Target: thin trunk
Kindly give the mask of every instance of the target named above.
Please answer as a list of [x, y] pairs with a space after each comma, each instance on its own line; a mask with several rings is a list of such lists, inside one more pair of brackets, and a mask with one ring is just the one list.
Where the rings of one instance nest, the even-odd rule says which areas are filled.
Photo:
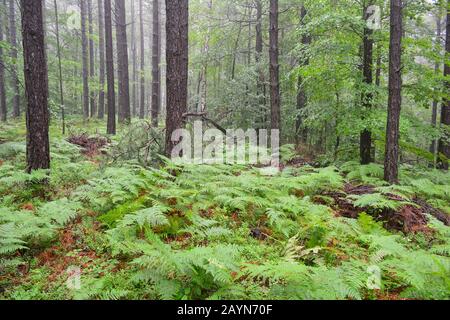
[[151, 113], [152, 123], [154, 127], [158, 127], [159, 121], [159, 114], [161, 107], [161, 72], [160, 68], [161, 54], [161, 46], [160, 36], [161, 32], [160, 27], [159, 4], [159, 0], [153, 0], [153, 36], [152, 43], [153, 41], [152, 54], [152, 102]]
[[83, 117], [86, 121], [89, 117], [89, 82], [88, 67], [89, 63], [88, 58], [88, 43], [86, 25], [86, 0], [80, 0], [81, 26], [82, 50], [82, 67], [83, 89]]
[[[144, 25], [143, 0], [139, 0], [139, 6], [140, 28], [140, 103], [139, 118], [144, 120], [145, 116], [145, 112], [146, 108], [145, 107], [146, 103], [145, 102], [145, 44], [144, 29]], [[155, 8], [152, 9], [155, 10]]]
[[[441, 20], [441, 16], [438, 14], [436, 17], [436, 49], [439, 53], [440, 52], [442, 51], [441, 40], [441, 33], [442, 35], [441, 25], [442, 21]], [[439, 103], [437, 99], [434, 99], [432, 106], [432, 111], [431, 124], [434, 128], [437, 126], [437, 122], [438, 108]], [[433, 139], [433, 140], [430, 147], [430, 151], [434, 156], [435, 157], [437, 153], [437, 144], [438, 146], [437, 140]], [[440, 71], [440, 64], [438, 60], [435, 64], [435, 74], [438, 75]], [[434, 164], [436, 159], [433, 160]]]
[[49, 125], [48, 94], [48, 83], [47, 66], [45, 50], [43, 18], [42, 6], [34, 0], [21, 0], [22, 39], [23, 43], [25, 89], [27, 100], [26, 116], [27, 138], [27, 172], [40, 169], [50, 169]]
[[389, 94], [388, 113], [386, 137], [385, 166], [385, 172], [384, 177], [386, 181], [392, 184], [398, 183], [399, 151], [399, 132], [400, 118], [402, 99], [402, 70], [401, 72], [402, 65], [401, 61], [402, 51], [403, 16], [402, 0], [391, 0], [390, 5], [391, 9], [390, 20], [390, 38], [389, 81]]
[[135, 0], [131, 0], [131, 45], [132, 67], [132, 91], [131, 96], [132, 94], [132, 115], [133, 117], [137, 115], [137, 103], [138, 105], [137, 96], [137, 54], [136, 33]]
[[100, 86], [98, 106], [98, 118], [103, 120], [105, 111], [105, 51], [105, 40], [104, 35], [105, 31], [104, 26], [104, 13], [103, 0], [98, 0], [98, 10], [99, 46], [99, 57], [100, 55], [99, 62], [100, 66], [99, 67], [99, 82]]
[[60, 100], [60, 106], [62, 125], [62, 134], [64, 135], [66, 130], [65, 121], [65, 110], [64, 95], [63, 90], [64, 92], [63, 83], [62, 72], [61, 51], [60, 43], [59, 26], [59, 20], [58, 9], [57, 0], [54, 0], [55, 19], [56, 29], [57, 50], [58, 64], [59, 78]]
[[115, 0], [116, 27], [117, 61], [118, 71], [119, 93], [119, 123], [129, 123], [131, 119], [130, 104], [129, 79], [128, 60], [128, 46], [127, 41], [125, 0]]
[[111, 0], [105, 0], [104, 4], [105, 32], [105, 49], [106, 63], [107, 85], [107, 134], [116, 135], [116, 114], [115, 97], [115, 93], [114, 66], [113, 45], [112, 22], [112, 17]]
[[14, 62], [11, 67], [12, 85], [14, 91], [13, 102], [13, 117], [20, 117], [20, 86], [18, 76], [17, 69], [15, 61], [17, 61], [18, 56], [17, 45], [17, 38], [16, 17], [15, 0], [9, 0], [9, 20], [11, 52], [11, 57]]
[[278, 59], [279, 59], [278, 36], [279, 31], [278, 24], [278, 0], [270, 0], [270, 76], [271, 98], [271, 129], [280, 129], [281, 114], [280, 107], [280, 96], [279, 73], [279, 64]]
[[[92, 10], [93, 8], [92, 4], [92, 0], [88, 0], [87, 5], [88, 3], [88, 19], [89, 27], [88, 25], [89, 39], [89, 73], [90, 81], [93, 81], [95, 76], [95, 67], [94, 42], [93, 35], [94, 37], [93, 30], [93, 14]], [[91, 89], [90, 96], [90, 115], [93, 119], [97, 113], [95, 98], [96, 95], [94, 90]]]
[[[4, 47], [0, 46], [0, 120], [4, 122], [8, 121], [7, 120], [7, 109], [6, 98], [5, 77], [5, 71], [3, 55], [4, 53], [3, 48]], [[4, 21], [6, 20], [6, 16], [4, 14], [4, 10], [0, 10], [0, 42], [4, 41], [3, 30]]]
[[[446, 137], [445, 137], [439, 141], [439, 151], [440, 157], [439, 164], [439, 168], [446, 170], [450, 169], [449, 168], [450, 150], [450, 145], [448, 141], [449, 133], [446, 129]], [[447, 128], [450, 126], [450, 99], [446, 98], [443, 104], [441, 112], [441, 124]], [[449, 1], [447, 1], [447, 11], [446, 34], [446, 56], [450, 55], [450, 16]], [[444, 70], [444, 75], [447, 79], [450, 75], [450, 65], [446, 59]], [[445, 82], [446, 92], [450, 92], [450, 80]]]
[[[366, 86], [363, 89], [362, 99], [363, 113], [369, 112], [372, 107], [373, 99], [373, 95], [370, 88], [373, 82], [373, 46], [374, 42], [372, 38], [373, 31], [369, 28], [365, 26], [364, 30], [363, 43], [363, 81]], [[372, 155], [372, 134], [370, 130], [366, 128], [360, 133], [360, 160], [362, 165], [366, 165], [373, 162]], [[364, 7], [364, 20], [366, 21], [370, 18], [370, 14], [367, 11], [367, 7]]]
[[188, 0], [166, 0], [166, 14], [167, 54], [167, 106], [166, 129], [166, 155], [171, 156], [174, 147], [179, 141], [172, 141], [172, 135], [176, 129], [180, 129], [184, 127], [183, 115], [187, 112], [188, 78], [188, 32], [189, 10]]

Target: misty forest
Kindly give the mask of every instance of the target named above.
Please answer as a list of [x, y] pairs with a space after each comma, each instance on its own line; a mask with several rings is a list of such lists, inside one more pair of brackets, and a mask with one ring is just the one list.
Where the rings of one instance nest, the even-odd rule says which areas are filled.
[[[0, 300], [450, 300], [450, 23], [449, 0], [0, 0]], [[249, 161], [254, 148], [250, 133], [255, 132], [258, 154], [274, 152], [270, 161]], [[204, 161], [211, 144], [219, 148], [222, 140], [236, 144], [236, 148], [214, 149], [215, 161]], [[241, 140], [236, 132], [249, 133]]]

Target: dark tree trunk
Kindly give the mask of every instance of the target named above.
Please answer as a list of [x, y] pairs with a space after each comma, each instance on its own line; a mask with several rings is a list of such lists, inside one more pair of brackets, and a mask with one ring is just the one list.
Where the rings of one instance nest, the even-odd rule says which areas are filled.
[[[449, 133], [450, 132], [446, 132], [446, 138], [439, 140], [439, 151], [440, 157], [439, 164], [439, 168], [446, 170], [450, 169], [449, 168], [450, 150], [450, 144], [448, 143]], [[450, 126], [450, 99], [447, 98], [444, 102], [442, 107], [441, 114], [441, 123], [445, 126]], [[446, 55], [448, 56], [450, 52], [450, 19], [449, 2], [447, 2], [447, 11], [446, 34]], [[446, 77], [450, 76], [450, 64], [446, 61], [444, 69], [444, 76]], [[450, 81], [446, 81], [445, 85], [447, 94], [450, 92]]]
[[[5, 71], [3, 55], [4, 54], [2, 45], [1, 47], [0, 45], [0, 120], [6, 122], [7, 120], [7, 110], [6, 99], [5, 78]], [[4, 10], [0, 10], [0, 42], [4, 41], [3, 31], [3, 27], [5, 19]]]
[[139, 6], [140, 28], [140, 106], [139, 115], [140, 119], [144, 119], [145, 117], [145, 80], [145, 44], [143, 14], [143, 0], [139, 0]]
[[115, 96], [115, 92], [114, 67], [113, 46], [112, 23], [112, 17], [111, 0], [105, 0], [104, 5], [105, 15], [104, 13], [105, 21], [105, 43], [106, 63], [107, 85], [107, 134], [116, 135], [116, 115]]
[[258, 70], [257, 87], [257, 95], [260, 96], [259, 103], [261, 110], [261, 116], [260, 123], [262, 129], [266, 126], [262, 125], [266, 122], [266, 113], [265, 86], [265, 78], [263, 69], [261, 65], [263, 54], [263, 44], [262, 21], [262, 5], [261, 0], [256, 0], [256, 15], [257, 13], [256, 22], [256, 34], [255, 55], [255, 59], [257, 66]]
[[385, 172], [384, 177], [386, 181], [392, 184], [398, 183], [399, 151], [399, 132], [400, 118], [402, 99], [402, 72], [401, 70], [402, 66], [401, 62], [402, 50], [403, 18], [403, 9], [401, 0], [391, 0], [390, 5], [391, 10], [390, 17], [390, 36], [389, 81], [389, 96], [386, 141], [385, 164]]
[[[13, 61], [17, 61], [18, 56], [17, 45], [17, 38], [16, 17], [15, 0], [9, 0], [9, 20], [11, 52], [11, 57]], [[12, 86], [14, 91], [13, 102], [13, 117], [20, 117], [20, 88], [16, 64], [14, 63], [11, 67]]]
[[36, 1], [30, 0], [21, 0], [21, 10], [22, 32], [24, 59], [24, 66], [25, 88], [27, 100], [26, 116], [27, 136], [27, 172], [40, 169], [50, 169], [49, 127], [48, 94], [48, 85], [47, 66], [45, 50], [43, 19], [42, 5]]
[[[92, 0], [88, 0], [87, 5], [88, 3], [88, 19], [89, 27], [88, 25], [89, 39], [89, 77], [93, 82], [95, 75], [95, 57], [94, 53], [95, 47], [94, 49], [93, 28], [93, 11]], [[97, 115], [97, 111], [95, 99], [96, 94], [94, 90], [91, 89], [90, 96], [90, 114], [93, 119]]]
[[117, 54], [118, 77], [119, 87], [119, 123], [129, 123], [131, 119], [130, 104], [128, 57], [127, 31], [126, 18], [125, 0], [115, 0], [116, 28]]
[[161, 85], [160, 62], [161, 57], [160, 40], [159, 1], [160, 0], [153, 0], [153, 37], [152, 60], [152, 104], [151, 113], [152, 123], [154, 127], [158, 127], [159, 119], [159, 114], [161, 102]]
[[86, 23], [86, 0], [80, 0], [81, 25], [82, 50], [82, 67], [83, 89], [83, 115], [85, 121], [89, 118], [89, 79], [88, 70], [89, 66], [88, 55], [88, 43]]
[[[366, 27], [364, 28], [363, 45], [363, 80], [367, 87], [364, 87], [362, 97], [363, 115], [371, 109], [373, 101], [373, 95], [370, 88], [373, 82], [373, 41], [372, 36], [373, 32], [370, 28]], [[370, 130], [366, 129], [360, 133], [360, 159], [363, 166], [373, 162], [372, 153], [372, 134]], [[367, 7], [364, 7], [364, 20], [367, 21], [370, 16], [367, 11]]]
[[188, 21], [189, 19], [188, 0], [166, 0], [166, 16], [167, 22], [166, 26], [167, 42], [167, 103], [166, 132], [166, 155], [171, 156], [172, 151], [177, 142], [172, 142], [172, 135], [175, 130], [180, 129], [184, 127], [183, 115], [187, 112], [188, 62]]
[[278, 24], [278, 0], [270, 0], [270, 67], [270, 71], [271, 115], [271, 129], [281, 129], [280, 126], [281, 117], [280, 100], [279, 71], [279, 64], [278, 59], [279, 59], [278, 36], [279, 31]]
[[[307, 140], [307, 129], [302, 127], [304, 122], [303, 115], [308, 102], [304, 83], [304, 79], [302, 77], [299, 73], [298, 80], [297, 105], [297, 110], [299, 113], [296, 120], [296, 134], [297, 140], [299, 137], [304, 144]], [[300, 64], [301, 67], [305, 67], [309, 65], [309, 58], [306, 51], [306, 47], [310, 45], [311, 41], [311, 37], [307, 34], [303, 34], [301, 41], [304, 48], [304, 55]], [[304, 28], [305, 24], [305, 20], [307, 13], [306, 7], [302, 6], [300, 14], [301, 18], [301, 24]]]
[[105, 84], [105, 39], [104, 35], [105, 31], [104, 26], [104, 11], [103, 0], [98, 0], [98, 11], [99, 47], [99, 81], [100, 87], [98, 103], [98, 118], [103, 120], [105, 111], [105, 88], [104, 90]]
[[60, 43], [59, 24], [59, 18], [57, 0], [54, 0], [55, 19], [56, 29], [57, 50], [58, 64], [59, 78], [60, 102], [60, 106], [62, 125], [62, 133], [64, 136], [65, 132], [65, 112], [64, 93], [62, 73], [61, 51]]

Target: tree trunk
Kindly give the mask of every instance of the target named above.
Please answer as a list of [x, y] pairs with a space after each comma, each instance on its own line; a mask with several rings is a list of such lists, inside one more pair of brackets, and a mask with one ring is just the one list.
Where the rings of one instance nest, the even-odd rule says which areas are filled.
[[385, 172], [384, 177], [386, 181], [392, 184], [398, 183], [399, 149], [399, 132], [400, 118], [402, 99], [402, 66], [401, 62], [402, 48], [403, 18], [403, 9], [401, 0], [391, 0], [390, 5], [391, 9], [390, 18], [390, 36], [389, 81], [389, 92], [388, 113], [386, 139], [385, 166]]
[[[440, 14], [437, 14], [436, 19], [436, 50], [440, 53], [442, 49], [441, 42], [441, 34], [442, 36], [441, 23], [442, 23]], [[434, 99], [432, 106], [432, 111], [431, 124], [435, 129], [437, 125], [437, 123], [438, 107], [439, 103], [437, 99]], [[433, 139], [433, 140], [430, 147], [430, 151], [434, 156], [434, 160], [433, 165], [435, 165], [437, 150], [437, 144], [438, 146], [437, 140]], [[436, 61], [435, 66], [435, 73], [437, 76], [440, 72], [440, 65], [439, 61]]]
[[98, 118], [103, 120], [105, 111], [105, 88], [104, 90], [105, 84], [105, 46], [104, 31], [105, 33], [104, 24], [104, 13], [103, 0], [98, 0], [98, 11], [99, 47], [99, 65], [100, 63], [99, 70], [99, 81], [100, 87], [98, 103]]
[[88, 67], [89, 63], [88, 58], [88, 43], [86, 25], [86, 0], [80, 0], [81, 27], [82, 49], [82, 67], [83, 89], [83, 115], [85, 121], [89, 118], [89, 84]]
[[[143, 14], [143, 0], [139, 0], [139, 5], [140, 27], [140, 105], [139, 116], [141, 120], [145, 118], [145, 81], [145, 44]], [[155, 10], [155, 8], [152, 9]]]
[[[372, 38], [373, 31], [366, 26], [364, 29], [363, 44], [363, 81], [367, 87], [364, 87], [362, 97], [363, 115], [371, 109], [373, 101], [373, 95], [370, 88], [373, 82], [373, 46], [374, 42]], [[372, 134], [370, 130], [364, 129], [360, 135], [360, 160], [362, 165], [366, 165], [373, 162], [372, 153]], [[366, 11], [368, 7], [364, 7], [363, 10], [364, 20], [366, 21], [370, 18], [370, 14]]]
[[[6, 98], [5, 77], [5, 71], [3, 55], [4, 54], [2, 45], [1, 47], [0, 45], [0, 120], [6, 123], [7, 119], [7, 111]], [[4, 21], [6, 20], [6, 16], [4, 14], [4, 10], [0, 10], [0, 42], [4, 41], [3, 33], [3, 29]]]
[[21, 12], [24, 65], [25, 88], [27, 101], [26, 116], [27, 138], [27, 172], [39, 169], [50, 169], [49, 129], [48, 92], [48, 85], [47, 66], [45, 50], [43, 19], [42, 5], [34, 0], [21, 0]]
[[[298, 79], [297, 107], [297, 110], [299, 113], [296, 120], [296, 136], [298, 140], [299, 135], [302, 142], [306, 144], [307, 138], [307, 132], [306, 128], [302, 128], [304, 121], [301, 112], [303, 112], [303, 114], [308, 102], [305, 88], [304, 81], [300, 73]], [[311, 36], [304, 34], [301, 41], [304, 47], [303, 51], [305, 55], [300, 63], [300, 67], [305, 67], [309, 65], [309, 58], [307, 52], [305, 52], [306, 47], [310, 45], [311, 41]], [[305, 20], [307, 13], [306, 7], [302, 6], [300, 16], [301, 14], [301, 24], [304, 28], [305, 24]]]
[[106, 63], [107, 85], [107, 134], [116, 135], [116, 115], [115, 96], [115, 92], [114, 67], [113, 46], [112, 23], [112, 17], [111, 0], [105, 0], [104, 3], [105, 31], [105, 49]]
[[279, 64], [278, 60], [279, 56], [278, 39], [278, 34], [279, 30], [278, 25], [278, 0], [270, 0], [270, 71], [271, 103], [271, 129], [280, 129], [281, 114], [280, 105], [280, 98], [279, 75]]
[[59, 24], [59, 18], [57, 0], [54, 0], [55, 19], [56, 29], [57, 50], [58, 64], [59, 77], [60, 101], [60, 106], [62, 125], [62, 134], [64, 135], [66, 130], [65, 125], [65, 112], [64, 93], [62, 73], [61, 51], [60, 43]]
[[[9, 0], [9, 20], [11, 52], [11, 57], [13, 61], [17, 61], [18, 56], [17, 45], [17, 38], [16, 17], [15, 0]], [[13, 117], [20, 117], [20, 87], [17, 70], [16, 63], [13, 63], [11, 67], [12, 84], [14, 92], [13, 103]]]
[[184, 126], [183, 116], [187, 111], [188, 75], [188, 21], [189, 19], [188, 0], [166, 0], [166, 17], [167, 21], [166, 25], [167, 43], [167, 101], [166, 134], [166, 155], [171, 156], [172, 151], [177, 142], [172, 141], [172, 135], [175, 130], [183, 128]]
[[[446, 170], [450, 169], [449, 168], [450, 150], [450, 144], [448, 143], [449, 133], [450, 132], [446, 132], [446, 136], [439, 141], [439, 155], [440, 153], [439, 162], [439, 168]], [[442, 107], [441, 114], [441, 124], [447, 127], [450, 126], [450, 99], [446, 98], [444, 102]], [[446, 34], [446, 56], [448, 57], [450, 50], [450, 20], [449, 1], [447, 1], [447, 11]], [[446, 59], [444, 70], [444, 76], [449, 78], [450, 74], [450, 65]], [[450, 92], [450, 81], [446, 81], [445, 85], [447, 94]]]
[[152, 64], [152, 102], [151, 113], [152, 123], [154, 127], [158, 127], [159, 121], [159, 113], [161, 106], [161, 75], [160, 68], [161, 52], [160, 43], [161, 45], [160, 36], [160, 28], [159, 5], [159, 0], [153, 0], [153, 31]]
[[137, 55], [136, 32], [136, 19], [135, 0], [131, 0], [131, 45], [132, 67], [132, 94], [131, 92], [132, 100], [132, 117], [136, 116], [137, 112], [137, 103], [138, 105], [137, 96]]
[[[94, 53], [93, 24], [92, 0], [88, 0], [87, 5], [88, 3], [88, 19], [89, 27], [88, 25], [89, 39], [89, 76], [91, 81], [93, 81], [95, 76], [95, 57]], [[94, 90], [91, 89], [90, 96], [90, 115], [93, 119], [97, 113], [95, 98], [96, 95]]]
[[126, 19], [125, 0], [115, 0], [116, 28], [117, 54], [117, 58], [119, 90], [119, 123], [129, 123], [131, 119], [130, 104], [128, 59], [128, 49], [126, 27]]

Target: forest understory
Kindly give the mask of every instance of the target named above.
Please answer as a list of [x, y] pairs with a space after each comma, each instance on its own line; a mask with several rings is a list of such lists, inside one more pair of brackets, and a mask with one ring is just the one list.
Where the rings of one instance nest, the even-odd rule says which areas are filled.
[[[25, 127], [21, 120], [0, 124], [0, 299], [254, 299], [309, 299], [369, 300], [450, 299], [450, 173], [424, 167], [403, 165], [400, 171], [400, 185], [390, 185], [383, 181], [383, 166], [376, 164], [363, 166], [356, 162], [342, 162], [328, 168], [291, 144], [282, 147], [283, 172], [273, 176], [263, 176], [258, 167], [239, 165], [177, 165], [165, 158], [143, 159], [143, 153], [149, 158], [152, 152], [140, 152], [139, 140], [148, 141], [146, 122], [135, 121], [130, 127], [121, 128], [121, 134], [112, 138], [100, 135], [104, 124], [94, 120], [85, 124], [80, 120], [73, 120], [65, 137], [55, 123], [50, 126], [51, 146], [51, 177], [42, 169], [25, 174]], [[75, 271], [81, 276], [78, 288], [70, 285]]]

